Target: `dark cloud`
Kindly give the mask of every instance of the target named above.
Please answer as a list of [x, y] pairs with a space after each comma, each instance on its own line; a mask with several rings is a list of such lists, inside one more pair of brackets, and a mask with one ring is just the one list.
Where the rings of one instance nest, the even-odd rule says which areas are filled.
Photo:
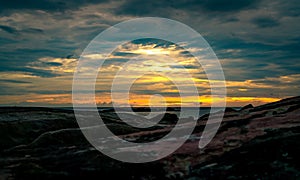
[[231, 17], [229, 18], [224, 20], [224, 22], [228, 22], [226, 23], [231, 22], [238, 22], [239, 20], [239, 19], [235, 17]]
[[233, 12], [238, 11], [249, 8], [255, 8], [259, 1], [255, 0], [230, 0], [232, 1], [224, 0], [189, 0], [179, 1], [175, 0], [163, 1], [144, 1], [142, 2], [138, 0], [130, 0], [123, 4], [117, 11], [118, 14], [122, 14], [139, 15], [143, 16], [144, 15], [156, 15], [157, 11], [164, 11], [169, 8], [185, 10], [190, 11], [216, 12]]
[[1, 4], [0, 8], [0, 12], [12, 10], [34, 10], [55, 11], [62, 11], [60, 12], [70, 9], [75, 9], [88, 4], [101, 3], [107, 1], [105, 0], [75, 0], [71, 1], [53, 0], [11, 0], [7, 1], [5, 0], [1, 0], [0, 3]]
[[[29, 64], [33, 62], [37, 62], [39, 58], [46, 57], [65, 57], [66, 55], [66, 51], [71, 51], [69, 50], [65, 50], [64, 48], [60, 48], [62, 45], [55, 47], [51, 46], [32, 49], [29, 48], [31, 44], [30, 45], [29, 43], [28, 48], [19, 48], [15, 49], [10, 46], [2, 46], [2, 49], [0, 49], [0, 71], [23, 71], [24, 68], [26, 72], [39, 73], [39, 72], [32, 70], [28, 69], [25, 69]], [[45, 72], [41, 72], [41, 76], [54, 76], [50, 74]], [[14, 46], [12, 47], [18, 46], [18, 42], [13, 42], [15, 43], [10, 43]], [[2, 43], [1, 40], [0, 38], [0, 43]]]
[[248, 8], [255, 8], [258, 2], [257, 0], [230, 0], [232, 1], [224, 0], [205, 0], [203, 1], [197, 1], [200, 6], [202, 6], [203, 9], [213, 11], [226, 12], [239, 11]]
[[29, 29], [24, 29], [23, 32], [28, 33], [41, 33], [45, 32], [41, 29], [35, 28], [27, 28]]
[[48, 78], [60, 76], [60, 75], [52, 73], [51, 71], [44, 70], [31, 68], [27, 67], [7, 67], [1, 68], [0, 66], [0, 72], [8, 72], [12, 73], [16, 72], [20, 72], [24, 74], [27, 74], [35, 76]]
[[280, 25], [279, 21], [272, 18], [266, 17], [256, 17], [258, 18], [254, 18], [252, 21], [252, 23], [254, 23], [257, 27], [262, 28], [266, 28], [278, 26]]
[[63, 63], [55, 62], [44, 62], [43, 65], [44, 63], [47, 67], [47, 65], [52, 66], [61, 66], [62, 64]]
[[32, 82], [24, 81], [17, 80], [7, 79], [0, 79], [0, 82], [11, 83], [24, 84], [30, 83]]
[[170, 66], [170, 68], [181, 69], [200, 69], [200, 64], [199, 66], [195, 65], [185, 65], [181, 66], [173, 65], [174, 66]]
[[280, 15], [285, 16], [295, 17], [299, 17], [300, 15], [300, 10], [299, 12], [300, 6], [300, 4], [298, 0], [288, 0], [290, 1], [277, 0], [275, 5], [274, 9], [280, 13]]
[[62, 2], [57, 1], [41, 0], [38, 1], [34, 0], [11, 0], [9, 1], [1, 0], [1, 8], [0, 10], [17, 9], [32, 9], [47, 10], [51, 10], [49, 11], [56, 10], [64, 9], [66, 8], [66, 4]]
[[17, 41], [4, 37], [0, 37], [0, 44], [3, 46], [7, 44], [10, 44], [15, 42]]
[[15, 34], [18, 32], [15, 28], [3, 25], [0, 25], [0, 29], [8, 33]]
[[164, 40], [160, 39], [150, 38], [142, 38], [144, 39], [139, 39], [131, 41], [132, 44], [148, 45], [156, 45], [153, 47], [157, 48], [155, 47], [169, 47], [169, 46], [174, 44], [174, 43]]
[[[177, 92], [164, 92], [160, 90], [150, 89], [152, 90], [148, 90], [142, 89], [144, 90], [139, 90], [131, 89], [130, 92], [135, 94], [144, 95], [152, 95], [159, 94], [165, 96], [175, 97], [179, 97], [179, 93]], [[191, 93], [192, 94], [187, 93], [184, 93], [184, 95], [194, 95]]]
[[125, 56], [123, 57], [128, 56], [134, 56], [135, 54], [134, 53], [126, 52], [122, 52], [114, 51], [112, 54], [112, 55], [117, 56]]
[[19, 30], [13, 27], [4, 25], [0, 25], [0, 28], [1, 30], [11, 34], [29, 33], [33, 33], [34, 34], [38, 33], [42, 33], [45, 32], [41, 29], [35, 28], [31, 28], [19, 29]]
[[73, 92], [69, 90], [38, 90], [36, 91], [32, 90], [28, 92], [31, 92], [29, 93], [44, 94], [70, 94]]
[[232, 38], [220, 39], [212, 41], [211, 45], [219, 59], [222, 63], [225, 74], [226, 79], [230, 80], [234, 80], [243, 81], [249, 79], [261, 79], [267, 77], [278, 76], [292, 74], [298, 74], [300, 71], [300, 60], [299, 62], [300, 53], [298, 49], [300, 48], [300, 42], [298, 38], [290, 40], [294, 43], [285, 44], [281, 45], [281, 44], [268, 45], [260, 43], [247, 42], [247, 41], [234, 37]]
[[[31, 88], [33, 88], [33, 89], [21, 87], [19, 88], [17, 88], [13, 91], [11, 91], [11, 88], [5, 86], [1, 86], [0, 89], [0, 95], [16, 95], [33, 94], [41, 94], [41, 95], [45, 94], [49, 95], [54, 94], [70, 94], [73, 92], [69, 90], [48, 90], [34, 89], [34, 83], [31, 83]], [[7, 80], [10, 81], [12, 80]], [[1, 83], [1, 79], [0, 81]]]

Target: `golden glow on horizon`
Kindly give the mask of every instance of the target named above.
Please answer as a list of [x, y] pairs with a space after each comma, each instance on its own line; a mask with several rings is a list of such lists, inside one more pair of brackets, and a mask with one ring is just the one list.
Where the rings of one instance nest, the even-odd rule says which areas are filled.
[[[17, 95], [1, 96], [0, 104], [4, 105], [9, 102], [14, 102], [13, 105], [26, 105], [33, 104], [45, 106], [49, 105], [52, 106], [72, 106], [72, 98], [70, 94], [49, 94], [45, 95], [37, 94], [32, 94], [28, 95]], [[226, 97], [227, 107], [241, 107], [250, 103], [256, 106], [277, 101], [281, 100], [281, 98], [261, 97]], [[199, 101], [195, 101], [194, 97], [187, 98], [183, 100], [186, 106], [191, 106], [196, 103], [201, 103], [200, 107], [210, 107], [211, 102], [212, 98], [208, 96], [200, 96]], [[134, 99], [130, 99], [130, 104], [133, 106], [149, 106], [150, 96], [144, 96]], [[110, 95], [106, 94], [107, 95], [97, 96], [95, 102], [100, 106], [111, 106]], [[181, 106], [180, 100], [181, 101], [180, 97], [164, 97], [167, 106]], [[159, 102], [155, 101], [151, 103], [154, 106], [160, 106]], [[90, 103], [90, 102], [82, 100], [81, 102], [83, 106]], [[219, 101], [216, 97], [213, 101]]]

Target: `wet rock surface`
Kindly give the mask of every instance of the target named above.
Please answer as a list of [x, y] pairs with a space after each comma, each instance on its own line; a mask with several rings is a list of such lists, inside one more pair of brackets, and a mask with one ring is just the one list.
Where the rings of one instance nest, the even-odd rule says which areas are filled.
[[[86, 140], [78, 126], [72, 111], [68, 110], [45, 108], [28, 108], [14, 107], [0, 108], [0, 179], [22, 179], [91, 178], [110, 179], [114, 178], [125, 179], [300, 179], [300, 97], [295, 97], [257, 107], [248, 106], [238, 111], [227, 108], [222, 123], [214, 139], [203, 149], [197, 148], [203, 130], [206, 124], [208, 116], [202, 116], [197, 122], [197, 126], [187, 142], [172, 154], [158, 161], [141, 164], [130, 164], [111, 159], [98, 151]], [[106, 125], [114, 134], [129, 141], [140, 142], [151, 142], [164, 136], [171, 131], [177, 121], [174, 115], [166, 114], [163, 120], [157, 125], [150, 128], [142, 129], [129, 126], [123, 122], [112, 112], [104, 112], [100, 114]]]

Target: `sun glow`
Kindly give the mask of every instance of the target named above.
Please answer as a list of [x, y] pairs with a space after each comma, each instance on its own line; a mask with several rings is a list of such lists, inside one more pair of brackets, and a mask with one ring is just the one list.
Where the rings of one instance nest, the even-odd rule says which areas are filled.
[[[184, 56], [183, 49], [177, 48], [173, 45], [163, 46], [156, 44], [134, 44], [128, 43], [125, 48], [123, 46], [118, 49], [108, 57], [98, 53], [86, 55], [88, 59], [94, 60], [107, 58], [99, 74], [96, 84], [96, 97], [95, 101], [98, 105], [107, 106], [111, 106], [111, 84], [117, 72], [123, 69], [122, 65], [133, 57], [137, 57], [143, 55], [150, 58], [142, 63], [138, 61], [124, 69], [132, 74], [121, 77], [123, 80], [120, 85], [126, 84], [129, 79], [135, 78], [138, 73], [143, 72], [145, 75], [136, 80], [133, 87], [130, 92], [129, 104], [133, 106], [147, 106], [151, 104], [158, 106], [165, 102], [167, 106], [192, 106], [200, 103], [202, 107], [209, 107], [213, 101], [222, 101], [216, 97], [210, 97], [210, 81], [206, 78], [206, 74], [194, 58], [190, 56]], [[71, 94], [66, 94], [72, 85], [72, 74], [78, 60], [74, 58], [58, 58], [44, 57], [33, 63], [29, 63], [26, 67], [36, 70], [43, 71], [49, 71], [58, 75], [54, 77], [41, 77], [29, 72], [25, 73], [16, 72], [12, 73], [0, 73], [0, 79], [3, 85], [10, 87], [16, 86], [21, 91], [53, 91], [53, 94], [42, 94], [34, 93], [23, 95], [11, 95], [1, 96], [1, 104], [22, 104], [63, 105], [67, 106], [72, 104]], [[228, 106], [242, 106], [250, 103], [256, 106], [263, 104], [280, 100], [280, 98], [274, 97], [261, 97], [250, 94], [255, 91], [262, 90], [274, 89], [274, 87], [270, 82], [277, 82], [283, 84], [276, 89], [288, 89], [291, 83], [295, 83], [300, 81], [300, 74], [296, 74], [288, 76], [279, 76], [278, 78], [252, 79], [243, 81], [227, 80], [226, 84], [229, 94], [226, 100]], [[199, 96], [192, 96], [181, 98], [179, 94], [179, 90], [169, 77], [157, 75], [160, 73], [169, 73], [172, 69], [176, 79], [182, 87], [187, 87], [192, 86], [191, 81], [194, 83], [199, 92]], [[158, 98], [151, 102], [151, 96], [158, 94], [163, 95], [164, 102]], [[82, 104], [86, 104], [91, 103], [82, 98]], [[184, 74], [184, 70], [192, 76], [190, 77]], [[172, 57], [175, 61], [171, 61], [167, 57]], [[32, 86], [32, 83], [39, 84], [39, 86]], [[115, 102], [121, 106], [123, 102]], [[56, 93], [58, 88], [62, 93]], [[14, 79], [14, 81], [9, 81], [5, 79]], [[211, 82], [218, 83], [217, 81], [212, 80]], [[159, 73], [150, 73], [155, 71]]]

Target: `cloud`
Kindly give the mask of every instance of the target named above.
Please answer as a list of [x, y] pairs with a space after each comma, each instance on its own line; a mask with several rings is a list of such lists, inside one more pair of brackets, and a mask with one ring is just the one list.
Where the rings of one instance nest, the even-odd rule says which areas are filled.
[[37, 61], [30, 63], [26, 66], [34, 71], [40, 71], [49, 72], [49, 74], [53, 74], [53, 76], [57, 75], [58, 76], [63, 75], [69, 73], [73, 73], [75, 69], [77, 63], [77, 59], [73, 58], [56, 58], [48, 57], [45, 57], [41, 58]]
[[2, 25], [0, 25], [0, 29], [8, 33], [12, 34], [27, 33], [43, 33], [44, 31], [40, 29], [36, 28], [29, 28], [21, 29], [17, 29], [13, 27]]
[[101, 3], [106, 1], [104, 0], [77, 0], [69, 1], [49, 0], [41, 0], [37, 1], [33, 0], [28, 0], [25, 2], [21, 0], [12, 0], [8, 1], [3, 1], [1, 2], [0, 13], [1, 11], [14, 10], [43, 10], [52, 12], [63, 11], [71, 9], [76, 9], [81, 7], [82, 6], [90, 4]]
[[23, 29], [22, 32], [27, 33], [43, 33], [45, 32], [41, 29], [37, 28], [26, 28], [28, 29]]
[[0, 79], [0, 82], [7, 83], [14, 83], [21, 84], [26, 83], [30, 83], [32, 82], [24, 81], [9, 79]]
[[[12, 95], [29, 94], [33, 97], [39, 94], [66, 94], [71, 92], [72, 70], [75, 66], [75, 61], [83, 50], [94, 37], [108, 27], [122, 21], [136, 17], [149, 16], [165, 17], [179, 21], [186, 24], [202, 34], [212, 47], [222, 63], [226, 78], [229, 84], [229, 97], [256, 97], [267, 96], [276, 98], [296, 95], [299, 90], [296, 79], [300, 69], [299, 53], [300, 43], [299, 26], [300, 14], [300, 5], [297, 0], [286, 1], [276, 0], [264, 0], [260, 1], [240, 0], [227, 1], [221, 0], [145, 1], [127, 0], [112, 1], [80, 0], [62, 2], [57, 0], [25, 1], [13, 0], [11, 1], [2, 1], [0, 9], [1, 16], [0, 21], [0, 51], [1, 95]], [[188, 52], [179, 49], [171, 43], [153, 39], [141, 39], [128, 44], [128, 50], [124, 47], [114, 52], [104, 67], [103, 72], [106, 78], [102, 82], [98, 82], [101, 87], [98, 92], [104, 97], [106, 103], [110, 101], [103, 95], [108, 86], [104, 86], [112, 77], [112, 73], [117, 71], [122, 63], [128, 62], [128, 58], [138, 55], [148, 55], [152, 53], [162, 53], [186, 57], [180, 59], [184, 67], [194, 74], [199, 86], [207, 87], [205, 76], [194, 63]], [[161, 89], [152, 92], [172, 93], [173, 88], [162, 81]], [[180, 71], [180, 66], [172, 65], [160, 68], [172, 68]], [[151, 70], [152, 61], [142, 66]], [[152, 91], [150, 89], [146, 89], [144, 93]], [[147, 82], [138, 82], [142, 85]]]
[[[258, 1], [256, 0], [242, 0], [244, 1], [236, 0], [229, 1], [225, 0], [206, 0], [202, 1], [197, 1], [200, 7], [201, 7], [206, 10], [222, 12], [227, 12], [238, 11], [250, 8], [256, 8], [258, 4]], [[189, 3], [189, 1], [185, 1], [188, 3]], [[192, 4], [189, 5], [192, 6]]]
[[244, 1], [236, 0], [231, 1], [221, 0], [204, 0], [200, 1], [194, 0], [175, 1], [177, 0], [165, 1], [146, 1], [142, 3], [138, 0], [129, 0], [116, 10], [118, 14], [127, 14], [141, 16], [149, 15], [158, 13], [163, 15], [164, 10], [175, 9], [183, 10], [188, 11], [193, 11], [198, 12], [196, 11], [211, 12], [230, 12], [230, 13], [250, 8], [255, 8], [259, 2], [255, 0], [242, 0]]
[[268, 28], [278, 26], [281, 24], [276, 20], [272, 18], [266, 17], [257, 17], [252, 20], [252, 21], [257, 27], [264, 28]]
[[8, 33], [15, 34], [18, 32], [15, 28], [3, 25], [0, 25], [0, 29]]
[[26, 3], [23, 2], [25, 1], [19, 0], [12, 0], [10, 1], [3, 1], [1, 4], [1, 11], [9, 9], [15, 9], [19, 10], [24, 9], [32, 9], [47, 10], [51, 11], [54, 10], [65, 9], [66, 8], [64, 3], [54, 2], [56, 1], [42, 0], [38, 1], [30, 0], [26, 1]]
[[1, 105], [10, 105], [12, 104], [20, 106], [30, 105], [37, 106], [70, 106], [71, 95], [69, 94], [29, 94], [31, 95], [25, 94], [27, 95], [18, 95], [2, 96], [0, 101]]

